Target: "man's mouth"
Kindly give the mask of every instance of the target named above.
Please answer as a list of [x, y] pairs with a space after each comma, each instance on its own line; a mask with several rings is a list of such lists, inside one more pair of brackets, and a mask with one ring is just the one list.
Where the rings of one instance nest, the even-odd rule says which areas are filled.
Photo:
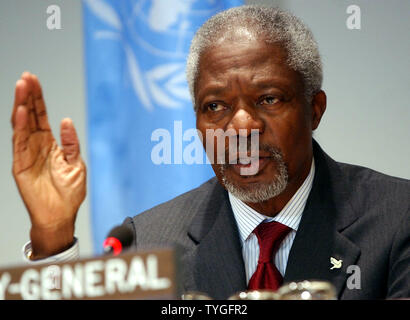
[[244, 178], [252, 176], [256, 177], [261, 174], [264, 169], [272, 162], [276, 163], [278, 159], [282, 159], [282, 155], [278, 148], [273, 147], [265, 144], [261, 144], [258, 149], [248, 148], [248, 150], [228, 152], [231, 150], [226, 150], [225, 155], [225, 164], [222, 166], [226, 169], [230, 169], [236, 174]]
[[238, 158], [236, 162], [237, 163], [232, 163], [229, 165], [234, 171], [236, 173], [243, 176], [255, 175], [262, 171], [272, 158], [270, 157], [247, 157], [245, 158]]
[[272, 154], [262, 151], [253, 151], [255, 152], [250, 152], [238, 153], [232, 154], [226, 153], [226, 162], [227, 160], [229, 164], [235, 164], [246, 165], [252, 162], [253, 161], [257, 161], [260, 159], [267, 158], [271, 158]]

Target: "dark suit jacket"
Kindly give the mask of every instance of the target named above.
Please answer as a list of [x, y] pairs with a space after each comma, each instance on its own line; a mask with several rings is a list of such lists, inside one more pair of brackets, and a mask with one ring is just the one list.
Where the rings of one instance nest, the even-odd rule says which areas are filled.
[[[290, 253], [284, 278], [284, 282], [308, 279], [318, 279], [331, 281], [336, 288], [339, 299], [376, 299], [410, 297], [410, 181], [392, 177], [362, 167], [336, 162], [326, 155], [314, 140], [314, 152], [316, 171], [311, 191]], [[224, 299], [239, 291], [246, 290], [245, 272], [238, 230], [226, 191], [214, 177], [198, 188], [125, 221], [134, 230], [137, 248], [176, 245], [182, 249], [182, 291], [202, 291], [216, 299]], [[330, 257], [343, 260], [341, 268], [331, 270]], [[348, 272], [349, 265], [357, 265], [360, 269], [360, 275], [357, 268]], [[351, 275], [355, 289], [346, 282]]]

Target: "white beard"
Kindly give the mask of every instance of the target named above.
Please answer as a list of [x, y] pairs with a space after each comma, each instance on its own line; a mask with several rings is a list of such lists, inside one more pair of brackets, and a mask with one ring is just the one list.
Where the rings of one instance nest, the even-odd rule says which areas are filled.
[[275, 197], [282, 193], [288, 185], [288, 172], [281, 152], [275, 148], [269, 148], [269, 152], [272, 154], [277, 166], [278, 174], [272, 178], [272, 182], [252, 184], [252, 187], [247, 187], [239, 186], [228, 179], [225, 174], [226, 169], [229, 164], [222, 164], [220, 167], [220, 171], [223, 183], [227, 191], [243, 202], [255, 203], [262, 202]]

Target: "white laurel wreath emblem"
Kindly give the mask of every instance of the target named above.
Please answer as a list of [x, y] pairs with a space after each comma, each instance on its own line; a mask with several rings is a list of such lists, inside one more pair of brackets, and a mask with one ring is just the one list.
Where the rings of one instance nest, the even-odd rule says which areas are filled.
[[[182, 108], [190, 99], [188, 90], [186, 86], [185, 71], [185, 62], [178, 63], [175, 62], [169, 63], [158, 64], [149, 70], [144, 72], [131, 45], [123, 41], [123, 45], [129, 72], [132, 88], [146, 110], [150, 111], [154, 111], [154, 104], [165, 108], [174, 109]], [[83, 0], [93, 14], [105, 23], [111, 29], [105, 30], [98, 30], [94, 35], [95, 39], [122, 40], [121, 31], [126, 27], [114, 9], [103, 0]], [[190, 6], [189, 2], [185, 2], [184, 7], [179, 7], [185, 10]], [[162, 4], [161, 0], [153, 1], [153, 6]], [[173, 7], [168, 5], [167, 9], [169, 14]], [[164, 26], [162, 26], [163, 31], [165, 30]]]

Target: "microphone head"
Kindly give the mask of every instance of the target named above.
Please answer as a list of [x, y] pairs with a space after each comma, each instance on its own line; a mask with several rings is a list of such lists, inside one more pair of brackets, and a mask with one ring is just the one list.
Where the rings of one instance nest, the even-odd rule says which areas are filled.
[[104, 252], [107, 254], [112, 253], [116, 255], [120, 254], [124, 248], [130, 247], [133, 242], [134, 238], [134, 232], [129, 228], [123, 225], [121, 225], [113, 228], [108, 235], [103, 244]]
[[121, 225], [113, 228], [109, 233], [107, 238], [109, 237], [113, 237], [119, 240], [124, 248], [125, 248], [129, 247], [132, 243], [134, 239], [134, 233], [130, 228], [123, 225]]

